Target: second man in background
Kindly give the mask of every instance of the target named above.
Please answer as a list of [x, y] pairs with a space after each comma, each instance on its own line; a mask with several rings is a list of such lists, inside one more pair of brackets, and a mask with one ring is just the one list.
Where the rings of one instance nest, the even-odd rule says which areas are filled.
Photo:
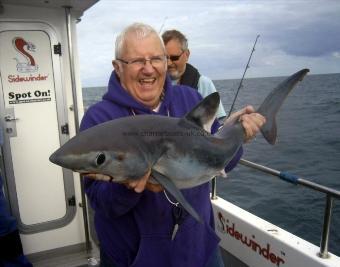
[[[200, 74], [198, 70], [195, 67], [188, 63], [190, 52], [188, 48], [188, 41], [186, 37], [180, 32], [176, 30], [168, 30], [163, 33], [162, 36], [168, 56], [168, 72], [174, 84], [187, 85], [198, 90], [199, 93], [204, 97], [216, 91], [216, 89], [211, 79], [205, 76]], [[221, 102], [216, 115], [219, 120], [223, 119], [226, 115], [225, 111]]]

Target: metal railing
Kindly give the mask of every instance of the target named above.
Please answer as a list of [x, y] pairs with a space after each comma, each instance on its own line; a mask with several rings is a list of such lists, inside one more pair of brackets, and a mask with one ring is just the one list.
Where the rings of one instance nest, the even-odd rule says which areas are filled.
[[[239, 163], [243, 165], [263, 172], [277, 177], [287, 182], [297, 185], [301, 185], [316, 191], [326, 194], [326, 202], [324, 214], [323, 230], [322, 232], [320, 244], [320, 250], [318, 256], [322, 258], [329, 258], [328, 248], [330, 227], [331, 223], [331, 219], [333, 203], [334, 198], [340, 199], [340, 191], [336, 190], [330, 188], [310, 181], [286, 172], [276, 170], [247, 160], [241, 159]], [[212, 199], [216, 199], [216, 177], [212, 181]]]

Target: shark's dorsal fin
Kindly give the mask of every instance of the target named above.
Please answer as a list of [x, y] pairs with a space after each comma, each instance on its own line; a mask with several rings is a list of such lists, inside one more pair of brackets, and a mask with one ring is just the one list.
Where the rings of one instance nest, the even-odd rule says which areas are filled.
[[204, 128], [207, 132], [211, 132], [211, 127], [215, 119], [218, 108], [219, 107], [220, 99], [218, 92], [214, 92], [206, 97], [200, 102], [188, 113], [186, 115], [184, 118], [194, 123], [198, 126]]

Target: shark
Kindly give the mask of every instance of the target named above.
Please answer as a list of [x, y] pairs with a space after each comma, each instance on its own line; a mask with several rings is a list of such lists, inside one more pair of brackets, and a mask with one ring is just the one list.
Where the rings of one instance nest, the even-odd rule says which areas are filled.
[[[217, 176], [225, 176], [224, 168], [233, 158], [244, 142], [245, 138], [245, 133], [241, 122], [237, 119], [227, 121], [214, 135], [210, 133], [211, 126], [215, 119], [220, 100], [219, 94], [215, 92], [206, 97], [182, 118], [153, 115], [142, 115], [119, 118], [100, 124], [79, 133], [69, 140], [52, 154], [49, 159], [52, 163], [85, 175], [91, 173], [101, 174], [111, 177], [112, 182], [122, 183], [128, 180], [140, 179], [151, 169], [150, 182], [158, 183], [178, 201], [187, 212], [193, 216], [196, 220], [201, 221], [200, 217], [183, 196], [180, 189], [191, 188], [207, 182]], [[302, 80], [309, 70], [302, 69], [284, 80], [271, 91], [257, 110], [261, 114], [266, 118], [266, 122], [261, 129], [262, 134], [269, 144], [275, 144], [277, 135], [276, 115], [288, 95], [298, 82]]]

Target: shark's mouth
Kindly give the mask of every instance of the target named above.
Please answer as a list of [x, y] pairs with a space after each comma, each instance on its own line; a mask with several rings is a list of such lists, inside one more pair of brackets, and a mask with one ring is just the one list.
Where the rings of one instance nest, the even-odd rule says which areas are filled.
[[91, 172], [78, 171], [80, 170], [76, 171], [77, 172], [78, 172], [83, 176], [85, 176], [92, 179], [96, 180], [112, 182], [114, 179], [114, 177], [107, 175], [99, 173]]

